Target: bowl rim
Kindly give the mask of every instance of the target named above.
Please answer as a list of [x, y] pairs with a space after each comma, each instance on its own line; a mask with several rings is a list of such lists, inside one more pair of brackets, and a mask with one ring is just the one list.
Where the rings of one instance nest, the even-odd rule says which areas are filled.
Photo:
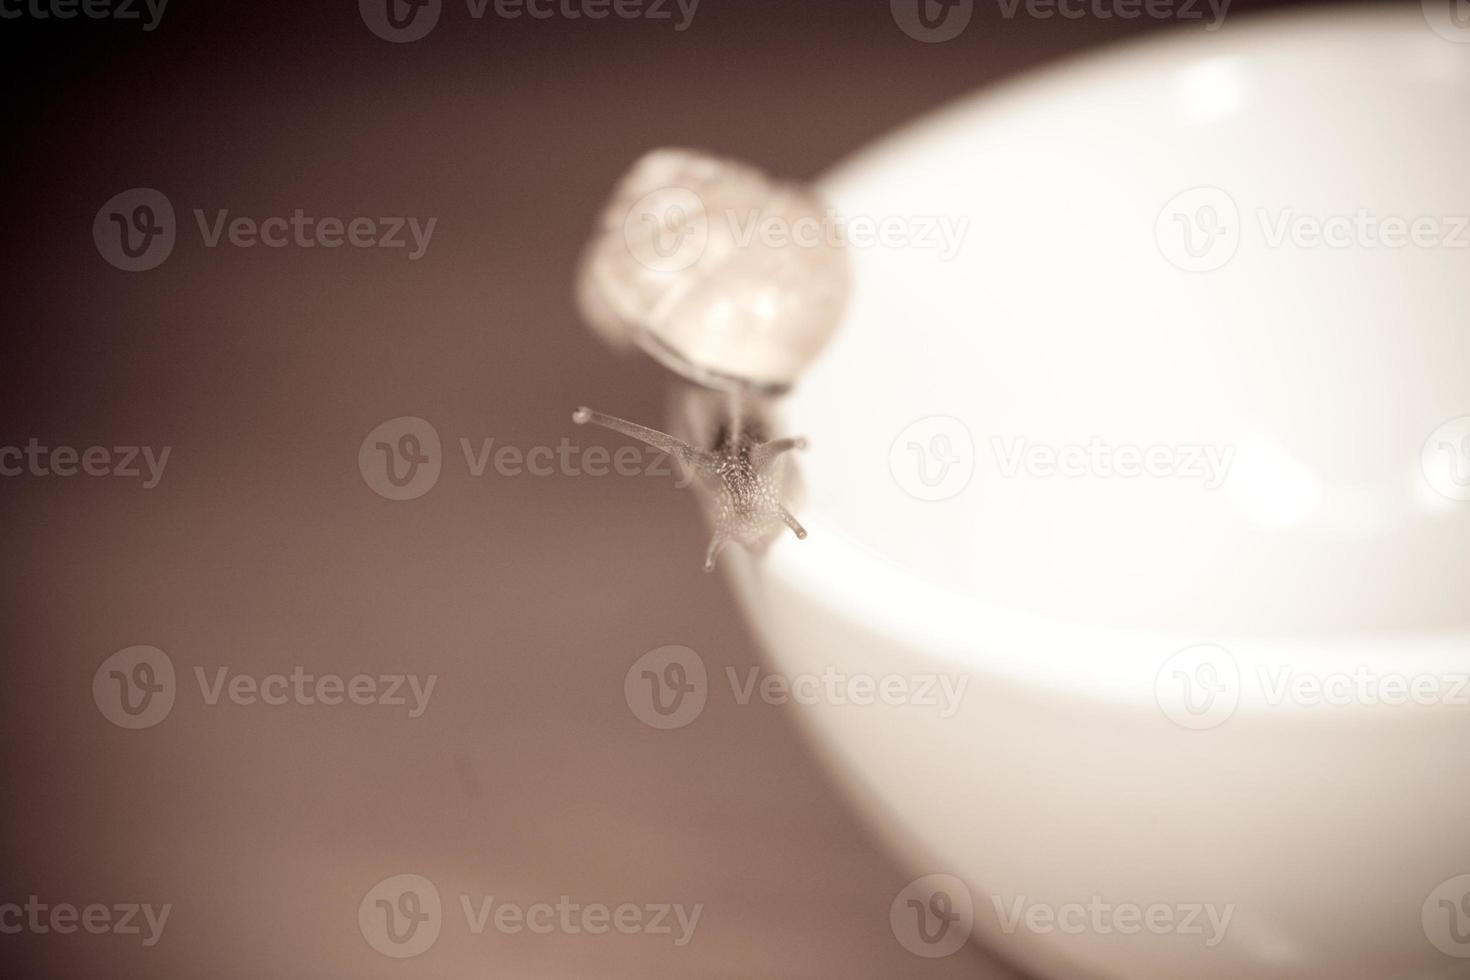
[[[1242, 671], [1290, 667], [1306, 672], [1340, 673], [1359, 668], [1385, 675], [1470, 675], [1470, 628], [1400, 631], [1187, 634], [1181, 631], [1076, 621], [998, 603], [936, 582], [875, 553], [826, 521], [820, 511], [801, 514], [810, 536], [802, 542], [781, 538], [760, 558], [737, 557], [734, 572], [738, 579], [775, 581], [840, 618], [933, 654], [955, 668], [980, 669], [1085, 695], [1130, 701], [1155, 698], [1155, 680], [1164, 662], [1176, 652], [1199, 645], [1216, 644], [1228, 651]], [[1243, 51], [1300, 45], [1300, 34], [1282, 27], [1367, 37], [1381, 47], [1385, 27], [1436, 40], [1418, 8], [1381, 3], [1345, 11], [1287, 9], [1248, 13], [1247, 26], [1183, 40], [1175, 30], [1108, 44], [1075, 57], [1047, 63], [965, 95], [883, 135], [819, 177], [818, 188], [828, 189], [857, 178], [882, 154], [933, 129], [995, 110], [1023, 111], [1098, 84], [1127, 84], [1143, 75]], [[1243, 687], [1241, 708], [1269, 706]], [[761, 590], [747, 590], [748, 605], [756, 605]]]

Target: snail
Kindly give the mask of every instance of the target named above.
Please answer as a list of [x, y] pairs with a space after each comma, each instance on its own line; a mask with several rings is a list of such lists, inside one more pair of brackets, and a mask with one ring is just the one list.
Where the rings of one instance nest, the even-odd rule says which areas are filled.
[[823, 348], [840, 323], [849, 289], [849, 269], [829, 212], [810, 187], [775, 180], [750, 165], [687, 149], [658, 149], [640, 159], [618, 185], [582, 257], [577, 291], [582, 314], [594, 331], [617, 350], [640, 349], [692, 385], [681, 400], [688, 440], [580, 406], [572, 417], [577, 424], [595, 423], [665, 451], [691, 471], [714, 530], [703, 567], [710, 572], [723, 547], [732, 542], [756, 552], [785, 528], [804, 539], [807, 533], [785, 504], [793, 482], [787, 451], [806, 448], [805, 438], [770, 438], [772, 406]]

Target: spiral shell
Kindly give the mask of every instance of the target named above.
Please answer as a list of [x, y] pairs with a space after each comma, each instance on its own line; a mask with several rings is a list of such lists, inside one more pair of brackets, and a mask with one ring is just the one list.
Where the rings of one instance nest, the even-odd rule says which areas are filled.
[[686, 149], [659, 149], [641, 158], [619, 184], [586, 250], [579, 275], [579, 301], [584, 315], [595, 330], [616, 347], [638, 346], [688, 379], [713, 387], [780, 391], [789, 387], [830, 338], [842, 317], [850, 286], [848, 263], [833, 216], [813, 191], [800, 185], [775, 181], [751, 166]]

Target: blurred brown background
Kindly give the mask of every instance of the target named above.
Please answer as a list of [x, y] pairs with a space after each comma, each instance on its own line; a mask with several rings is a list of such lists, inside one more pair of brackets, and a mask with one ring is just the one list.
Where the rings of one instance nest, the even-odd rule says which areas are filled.
[[[172, 904], [160, 942], [122, 935], [0, 933], [0, 974], [33, 977], [965, 977], [1013, 976], [974, 947], [939, 961], [911, 957], [888, 929], [888, 903], [908, 879], [846, 810], [783, 708], [716, 697], [690, 727], [656, 732], [624, 703], [623, 676], [637, 656], [664, 643], [691, 646], [715, 673], [760, 662], [720, 577], [699, 573], [706, 536], [689, 495], [659, 478], [471, 475], [460, 446], [624, 445], [617, 437], [570, 426], [578, 403], [656, 424], [667, 379], [649, 360], [612, 358], [578, 323], [568, 283], [593, 215], [621, 172], [648, 147], [687, 144], [747, 158], [785, 176], [812, 177], [896, 125], [1000, 77], [1139, 31], [1201, 30], [1199, 22], [1005, 17], [997, 0], [976, 0], [970, 26], [948, 43], [921, 43], [900, 30], [886, 0], [702, 0], [684, 31], [672, 20], [470, 16], [463, 0], [444, 0], [438, 25], [421, 40], [394, 45], [373, 34], [355, 4], [175, 4], [150, 32], [133, 20], [6, 18], [6, 274], [0, 445], [172, 447], [162, 479], [24, 474], [0, 478], [5, 678], [0, 694], [7, 818], [0, 844], [0, 902]], [[704, 904], [691, 943], [655, 935], [469, 934], [458, 896], [518, 902]], [[193, 671], [438, 675], [424, 715], [385, 705], [207, 704]], [[309, 216], [438, 218], [423, 257], [399, 248], [206, 247], [192, 213], [288, 217], [299, 207]], [[427, 953], [401, 962], [377, 954], [357, 928], [358, 903], [381, 878], [409, 871], [434, 881], [445, 903], [443, 934]], [[411, 414], [430, 421], [443, 441], [442, 474], [429, 494], [397, 503], [370, 490], [356, 465], [360, 442], [382, 421]], [[156, 187], [177, 211], [177, 245], [157, 269], [131, 274], [105, 263], [92, 239], [93, 216], [114, 193]], [[111, 653], [139, 643], [163, 649], [178, 672], [176, 704], [164, 720], [141, 731], [112, 725], [91, 697], [94, 674]]]

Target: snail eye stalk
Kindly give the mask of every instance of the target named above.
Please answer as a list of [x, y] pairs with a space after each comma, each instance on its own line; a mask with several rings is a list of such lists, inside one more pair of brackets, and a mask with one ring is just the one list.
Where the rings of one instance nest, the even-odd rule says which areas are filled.
[[732, 541], [752, 550], [786, 526], [800, 539], [806, 538], [807, 532], [781, 502], [780, 468], [773, 465], [781, 455], [793, 449], [806, 449], [805, 438], [782, 438], [767, 442], [753, 441], [737, 407], [716, 446], [707, 449], [692, 446], [672, 435], [580, 406], [572, 415], [575, 424], [596, 424], [668, 453], [691, 469], [708, 491], [707, 500], [714, 530], [705, 558], [704, 571], [712, 571], [719, 553]]

